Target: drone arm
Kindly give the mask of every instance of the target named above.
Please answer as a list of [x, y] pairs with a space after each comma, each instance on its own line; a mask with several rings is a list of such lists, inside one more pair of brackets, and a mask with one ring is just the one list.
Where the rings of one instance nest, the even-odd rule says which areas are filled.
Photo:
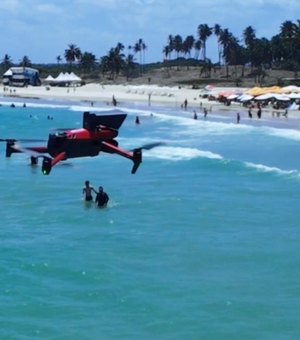
[[131, 172], [133, 174], [136, 172], [139, 166], [142, 161], [142, 153], [141, 149], [136, 149], [131, 153], [107, 142], [105, 142], [103, 141], [102, 143], [109, 152], [118, 154], [133, 161], [134, 164], [132, 169]]
[[59, 162], [65, 159], [66, 153], [64, 152], [59, 153], [55, 158], [53, 158], [51, 163], [52, 167], [56, 165]]

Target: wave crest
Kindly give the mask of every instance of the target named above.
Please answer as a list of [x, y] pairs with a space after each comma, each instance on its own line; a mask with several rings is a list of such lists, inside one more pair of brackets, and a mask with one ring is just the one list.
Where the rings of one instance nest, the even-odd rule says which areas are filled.
[[145, 156], [161, 159], [174, 161], [189, 160], [197, 158], [222, 159], [224, 158], [221, 155], [213, 153], [209, 151], [205, 151], [195, 148], [173, 147], [162, 146], [160, 147], [146, 152]]

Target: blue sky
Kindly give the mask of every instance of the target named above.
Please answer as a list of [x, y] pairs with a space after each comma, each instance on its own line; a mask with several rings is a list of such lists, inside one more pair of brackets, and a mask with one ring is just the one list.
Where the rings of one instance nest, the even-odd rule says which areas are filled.
[[[142, 38], [147, 47], [146, 54], [146, 62], [162, 61], [163, 57], [162, 49], [167, 43], [168, 36], [178, 34], [185, 38], [188, 34], [197, 37], [197, 28], [199, 24], [207, 24], [212, 26], [217, 23], [223, 28], [228, 28], [236, 37], [241, 38], [243, 30], [250, 25], [256, 30], [256, 36], [269, 38], [278, 33], [280, 25], [286, 20], [290, 20], [296, 23], [300, 16], [300, 0], [295, 0], [0, 0], [0, 25], [1, 31], [0, 60], [7, 54], [17, 63], [26, 55], [34, 63], [55, 63], [58, 55], [63, 57], [65, 49], [72, 43], [78, 46], [82, 52], [92, 52], [98, 59], [105, 54], [120, 41], [126, 48]], [[216, 44], [215, 38], [209, 38], [207, 56], [213, 60], [217, 61]]]

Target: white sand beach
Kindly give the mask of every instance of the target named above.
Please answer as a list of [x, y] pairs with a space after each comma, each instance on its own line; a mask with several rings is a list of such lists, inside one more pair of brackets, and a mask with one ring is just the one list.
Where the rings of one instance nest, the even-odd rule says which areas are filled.
[[[209, 100], [206, 95], [211, 95], [216, 97], [221, 93], [235, 93], [240, 95], [246, 92], [248, 88], [220, 87], [215, 87], [209, 90], [205, 89], [194, 89], [190, 87], [186, 87], [176, 86], [172, 87], [153, 85], [133, 85], [129, 84], [119, 85], [106, 85], [91, 83], [83, 86], [73, 87], [55, 87], [45, 86], [35, 87], [31, 86], [25, 87], [6, 87], [0, 86], [0, 95], [7, 98], [11, 98], [11, 102], [13, 103], [14, 98], [24, 98], [24, 102], [29, 98], [55, 100], [78, 101], [90, 102], [90, 104], [99, 103], [111, 106], [113, 97], [116, 99], [118, 105], [122, 106], [124, 104], [135, 103], [144, 104], [149, 106], [162, 105], [177, 108], [183, 107], [185, 100], [187, 101], [187, 110], [192, 111], [201, 112], [205, 108], [210, 111], [217, 111], [226, 114], [233, 111], [238, 111], [245, 115], [247, 114], [247, 107], [245, 107], [239, 102], [232, 101], [230, 106], [225, 106], [224, 104], [214, 100]], [[265, 118], [274, 116], [274, 109], [270, 106], [263, 109]], [[289, 111], [289, 116], [299, 117], [299, 110]], [[285, 110], [276, 110], [281, 116]]]
[[74, 87], [53, 87], [47, 86], [33, 87], [31, 86], [19, 88], [6, 87], [6, 91], [2, 85], [0, 88], [0, 92], [3, 96], [12, 97], [55, 99], [82, 101], [99, 102], [111, 104], [113, 96], [115, 97], [118, 103], [135, 102], [153, 104], [164, 104], [174, 106], [180, 106], [187, 98], [188, 104], [194, 106], [199, 105], [200, 101], [200, 91], [182, 87], [165, 87], [154, 85], [105, 85], [93, 83], [82, 86]]

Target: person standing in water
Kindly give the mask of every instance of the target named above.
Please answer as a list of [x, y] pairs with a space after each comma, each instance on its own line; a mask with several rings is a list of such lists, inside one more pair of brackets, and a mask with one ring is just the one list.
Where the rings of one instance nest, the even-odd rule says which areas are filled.
[[84, 196], [85, 201], [90, 202], [88, 201], [93, 201], [93, 197], [92, 192], [96, 193], [97, 195], [97, 191], [91, 186], [90, 187], [90, 183], [87, 179], [85, 182], [85, 185], [82, 191], [82, 193]]
[[95, 201], [98, 207], [102, 208], [107, 206], [108, 200], [109, 202], [109, 197], [106, 192], [105, 193], [102, 186], [100, 186], [99, 189], [98, 193], [97, 193]]

